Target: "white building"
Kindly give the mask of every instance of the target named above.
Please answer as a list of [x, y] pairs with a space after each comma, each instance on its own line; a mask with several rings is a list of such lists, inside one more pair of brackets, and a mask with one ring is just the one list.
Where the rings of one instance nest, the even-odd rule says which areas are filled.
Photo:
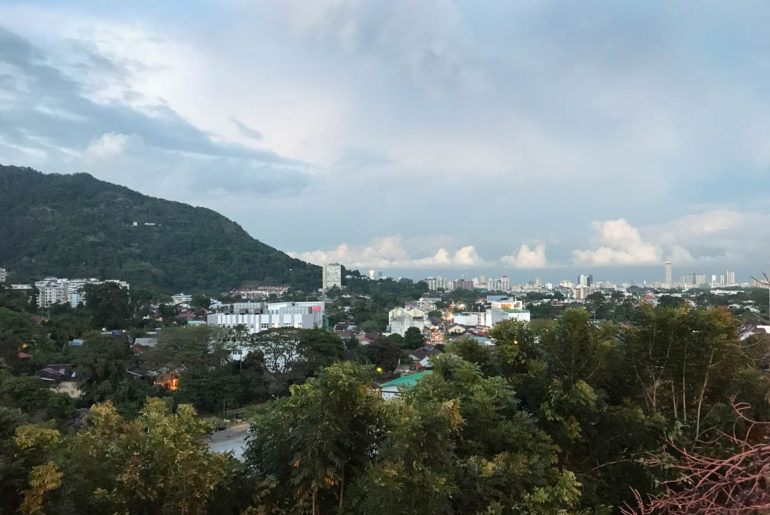
[[440, 297], [422, 297], [415, 302], [411, 302], [406, 306], [416, 307], [426, 313], [428, 313], [437, 309], [436, 303], [442, 300]]
[[434, 291], [441, 289], [447, 289], [447, 282], [446, 278], [440, 277], [428, 277], [426, 280], [429, 290]]
[[0, 283], [5, 283], [7, 279], [7, 270], [4, 268], [0, 268]]
[[486, 312], [459, 312], [454, 314], [453, 320], [455, 324], [466, 326], [473, 326], [486, 325]]
[[531, 314], [528, 310], [520, 309], [504, 309], [493, 307], [486, 311], [486, 326], [492, 328], [498, 323], [507, 320], [516, 320], [524, 322], [529, 322], [531, 318]]
[[172, 295], [172, 302], [175, 304], [189, 304], [192, 300], [192, 295], [181, 293], [179, 293], [175, 295]]
[[389, 320], [390, 330], [392, 334], [397, 334], [404, 336], [407, 330], [412, 327], [418, 328], [421, 332], [425, 328], [428, 322], [427, 314], [423, 311], [413, 307], [405, 308], [397, 307], [389, 312]]
[[[230, 328], [242, 325], [252, 334], [274, 328], [288, 327], [304, 329], [322, 328], [325, 310], [323, 302], [286, 302], [284, 303], [264, 303], [245, 312], [225, 313], [219, 313], [209, 314], [207, 318], [207, 324]], [[249, 303], [256, 306], [257, 303]]]
[[128, 289], [129, 285], [126, 281], [112, 280], [100, 280], [95, 278], [79, 279], [71, 279], [62, 278], [48, 277], [34, 283], [39, 292], [37, 300], [38, 307], [46, 309], [55, 304], [68, 303], [73, 307], [77, 307], [78, 304], [85, 304], [84, 286], [88, 285], [96, 285], [111, 282]]
[[323, 290], [325, 291], [331, 288], [336, 287], [341, 288], [342, 284], [341, 280], [342, 276], [342, 265], [338, 263], [327, 263], [323, 270]]
[[490, 278], [487, 283], [487, 289], [491, 291], [500, 291], [509, 292], [511, 289], [511, 285], [508, 276], [503, 276], [497, 279], [493, 278]]
[[46, 309], [55, 304], [64, 303], [68, 302], [68, 289], [67, 291], [68, 281], [65, 279], [58, 279], [54, 277], [49, 277], [34, 283], [38, 291], [37, 304], [39, 308]]

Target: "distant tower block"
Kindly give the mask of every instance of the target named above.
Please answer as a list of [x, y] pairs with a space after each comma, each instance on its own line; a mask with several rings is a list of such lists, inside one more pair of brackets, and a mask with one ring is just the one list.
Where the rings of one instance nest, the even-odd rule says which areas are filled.
[[665, 283], [670, 286], [672, 283], [672, 265], [670, 261], [666, 261], [665, 264]]
[[342, 265], [338, 263], [327, 263], [324, 268], [324, 290], [329, 289], [335, 287], [341, 288], [342, 286], [341, 277], [342, 279]]

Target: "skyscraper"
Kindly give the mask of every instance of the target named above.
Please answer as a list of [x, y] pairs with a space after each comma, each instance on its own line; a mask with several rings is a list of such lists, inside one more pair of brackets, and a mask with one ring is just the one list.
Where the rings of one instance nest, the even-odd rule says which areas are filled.
[[341, 288], [342, 286], [341, 280], [342, 274], [342, 266], [338, 263], [329, 263], [325, 265], [324, 274], [324, 290], [335, 287]]
[[665, 281], [666, 285], [670, 286], [672, 283], [672, 265], [670, 261], [666, 261], [665, 264]]
[[733, 271], [727, 270], [725, 276], [725, 282], [727, 286], [731, 286], [736, 284], [735, 277], [735, 272]]

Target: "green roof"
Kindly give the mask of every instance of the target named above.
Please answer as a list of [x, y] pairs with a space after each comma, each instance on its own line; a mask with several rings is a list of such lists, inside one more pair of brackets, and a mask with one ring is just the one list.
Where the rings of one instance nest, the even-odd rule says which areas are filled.
[[400, 386], [403, 385], [409, 387], [416, 385], [424, 376], [432, 374], [432, 370], [425, 371], [409, 375], [403, 376], [385, 383], [381, 384], [380, 387]]

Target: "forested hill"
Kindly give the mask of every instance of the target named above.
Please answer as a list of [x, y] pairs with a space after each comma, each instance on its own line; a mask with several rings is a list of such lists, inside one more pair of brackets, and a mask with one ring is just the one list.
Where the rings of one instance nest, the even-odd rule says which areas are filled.
[[12, 272], [9, 281], [22, 282], [45, 276], [119, 278], [140, 286], [154, 286], [168, 292], [197, 291], [216, 293], [245, 284], [286, 284], [306, 290], [321, 287], [321, 271], [318, 267], [293, 258], [253, 238], [236, 223], [209, 209], [150, 197], [120, 186], [98, 180], [84, 173], [70, 175], [44, 174], [28, 168], [0, 165], [0, 266]]

